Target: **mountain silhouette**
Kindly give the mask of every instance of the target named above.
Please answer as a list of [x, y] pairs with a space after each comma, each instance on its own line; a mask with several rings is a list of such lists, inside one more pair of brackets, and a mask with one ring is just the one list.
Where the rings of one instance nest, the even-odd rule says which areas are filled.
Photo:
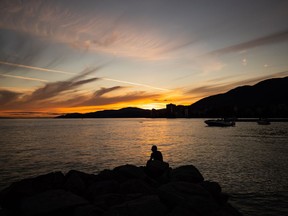
[[144, 118], [151, 117], [151, 110], [142, 109], [133, 107], [126, 107], [128, 108], [124, 108], [117, 110], [106, 110], [88, 113], [83, 114], [79, 113], [71, 113], [60, 116], [57, 118]]
[[283, 78], [275, 78], [262, 81], [252, 86], [243, 86], [235, 88], [225, 93], [211, 96], [202, 99], [198, 101], [190, 106], [190, 113], [192, 116], [203, 117], [229, 117], [227, 116], [234, 117], [288, 117], [288, 76]]

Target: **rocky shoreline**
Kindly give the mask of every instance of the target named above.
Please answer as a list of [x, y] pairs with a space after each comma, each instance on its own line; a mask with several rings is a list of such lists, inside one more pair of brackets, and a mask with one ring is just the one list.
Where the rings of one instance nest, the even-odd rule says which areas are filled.
[[60, 215], [83, 216], [197, 216], [241, 216], [242, 214], [228, 203], [228, 195], [222, 192], [221, 187], [217, 182], [205, 181], [202, 175], [197, 168], [192, 165], [183, 166], [172, 169], [165, 163], [161, 164], [156, 162], [144, 167], [139, 167], [129, 164], [117, 167], [111, 170], [104, 170], [96, 175], [73, 170], [64, 175], [62, 172], [54, 172], [32, 178], [26, 179], [13, 183], [8, 187], [0, 192], [1, 216], [17, 215], [34, 216], [56, 216]]

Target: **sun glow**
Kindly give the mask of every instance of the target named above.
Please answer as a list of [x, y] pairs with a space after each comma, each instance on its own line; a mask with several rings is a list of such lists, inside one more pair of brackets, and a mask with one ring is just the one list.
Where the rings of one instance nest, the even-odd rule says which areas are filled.
[[144, 104], [139, 106], [139, 108], [151, 110], [154, 109], [162, 109], [166, 107], [166, 103], [150, 103], [148, 104]]

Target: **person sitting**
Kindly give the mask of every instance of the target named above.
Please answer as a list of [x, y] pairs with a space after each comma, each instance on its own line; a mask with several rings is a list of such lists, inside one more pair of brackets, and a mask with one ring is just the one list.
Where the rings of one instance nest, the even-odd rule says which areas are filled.
[[[164, 178], [162, 178], [161, 182], [163, 179], [167, 179], [169, 174], [169, 163], [163, 161], [163, 157], [161, 152], [157, 150], [157, 146], [155, 145], [153, 145], [151, 149], [152, 151], [150, 158], [147, 162], [146, 165], [147, 175], [153, 178], [157, 178], [161, 176]], [[163, 177], [164, 175], [166, 177]]]
[[155, 160], [163, 162], [163, 157], [161, 152], [157, 150], [157, 146], [155, 145], [153, 145], [151, 149], [152, 151], [149, 161]]

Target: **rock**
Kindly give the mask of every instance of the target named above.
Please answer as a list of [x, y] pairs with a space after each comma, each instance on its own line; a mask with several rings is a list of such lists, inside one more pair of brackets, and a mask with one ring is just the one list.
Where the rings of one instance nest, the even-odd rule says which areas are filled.
[[66, 180], [64, 186], [65, 189], [70, 191], [76, 194], [80, 195], [84, 194], [84, 193], [86, 189], [86, 185], [84, 179], [82, 179], [81, 172], [72, 170], [71, 172], [70, 170], [66, 176]]
[[117, 206], [115, 206], [103, 215], [105, 216], [163, 216], [167, 215], [167, 209], [160, 200], [158, 196], [154, 195], [148, 195], [150, 196], [145, 196], [122, 204]]
[[172, 209], [171, 214], [170, 212], [169, 216], [198, 216], [200, 215], [196, 212], [194, 212], [194, 210], [187, 205], [183, 204], [180, 204], [176, 206], [176, 207]]
[[33, 178], [22, 180], [12, 184], [7, 188], [0, 192], [0, 215], [7, 216], [11, 215], [38, 216], [58, 216], [62, 215], [81, 216], [130, 216], [134, 215], [139, 216], [187, 216], [240, 216], [241, 214], [227, 202], [227, 195], [223, 194], [220, 186], [217, 182], [205, 181], [198, 169], [192, 165], [179, 167], [174, 169], [169, 168], [169, 164], [164, 162], [156, 161], [148, 162], [148, 167], [138, 167], [128, 164], [114, 168], [113, 170], [104, 170], [97, 175], [93, 175], [74, 170], [69, 171], [65, 176], [60, 172], [50, 173]]
[[211, 194], [215, 196], [219, 195], [220, 193], [221, 195], [222, 190], [221, 185], [220, 187], [219, 183], [210, 181], [202, 181], [200, 185], [204, 188]]
[[121, 175], [127, 179], [133, 179], [131, 178], [141, 179], [145, 179], [147, 176], [143, 169], [142, 169], [139, 167], [132, 165], [127, 164], [125, 165], [116, 167], [113, 171], [117, 172]]
[[21, 202], [24, 197], [34, 195], [40, 192], [46, 191], [52, 189], [57, 189], [62, 188], [65, 178], [62, 172], [54, 172], [39, 176], [38, 177], [25, 179], [18, 182], [12, 183], [8, 188], [4, 189], [1, 193], [0, 203], [3, 208], [13, 209], [13, 210], [17, 211]]
[[120, 185], [120, 192], [124, 194], [135, 193], [147, 194], [151, 194], [156, 190], [154, 190], [144, 181], [140, 179], [131, 179], [124, 182]]
[[169, 164], [165, 162], [163, 162], [156, 160], [152, 160], [154, 161], [148, 161], [146, 167], [147, 172], [148, 176], [150, 176], [154, 178], [158, 178], [164, 175], [168, 175], [169, 169]]
[[114, 193], [118, 193], [120, 189], [120, 185], [117, 181], [113, 180], [106, 180], [108, 181], [103, 181], [95, 182], [95, 183], [90, 185], [86, 192], [86, 195], [89, 200], [93, 201], [95, 198], [95, 197], [106, 194]]
[[0, 208], [0, 216], [8, 216], [8, 215], [7, 211], [4, 210]]
[[187, 166], [183, 166], [173, 169], [171, 173], [171, 181], [184, 181], [188, 182], [199, 183], [204, 181], [204, 177], [202, 175], [196, 167], [192, 165], [185, 165]]
[[226, 198], [225, 194], [222, 194], [222, 189], [220, 185], [216, 182], [208, 181], [204, 181], [200, 183], [201, 186], [209, 192], [218, 204], [221, 204], [226, 202], [227, 200], [227, 196]]
[[222, 205], [221, 212], [221, 216], [243, 216], [242, 213], [241, 213], [236, 209], [228, 203], [224, 203], [226, 204], [223, 206]]
[[43, 192], [30, 197], [26, 197], [22, 202], [21, 207], [21, 211], [23, 214], [28, 216], [45, 214], [45, 215], [49, 214], [53, 215], [60, 211], [61, 213], [65, 212], [65, 210], [69, 211], [72, 207], [89, 204], [88, 203], [85, 199], [66, 191], [62, 190], [49, 190], [44, 192]]
[[98, 207], [105, 210], [108, 210], [110, 207], [121, 204], [126, 200], [126, 197], [124, 195], [120, 194], [112, 193], [108, 193], [110, 194], [106, 194], [100, 195], [94, 198], [93, 204]]
[[112, 180], [117, 181], [119, 182], [124, 181], [127, 179], [125, 178], [118, 172], [113, 171], [113, 170], [106, 169], [102, 171], [98, 174], [99, 181], [103, 181]]
[[218, 206], [210, 194], [202, 187], [198, 185], [193, 183], [183, 182], [172, 182], [167, 184], [160, 187], [159, 190], [160, 191], [159, 195], [161, 199], [166, 204], [174, 209], [181, 204], [182, 206], [181, 212], [183, 209], [191, 214], [207, 215], [212, 215], [216, 212], [219, 207]]
[[102, 209], [98, 208], [93, 205], [84, 205], [86, 206], [81, 206], [77, 207], [74, 209], [73, 214], [70, 215], [72, 216], [98, 216], [103, 215], [104, 211]]

